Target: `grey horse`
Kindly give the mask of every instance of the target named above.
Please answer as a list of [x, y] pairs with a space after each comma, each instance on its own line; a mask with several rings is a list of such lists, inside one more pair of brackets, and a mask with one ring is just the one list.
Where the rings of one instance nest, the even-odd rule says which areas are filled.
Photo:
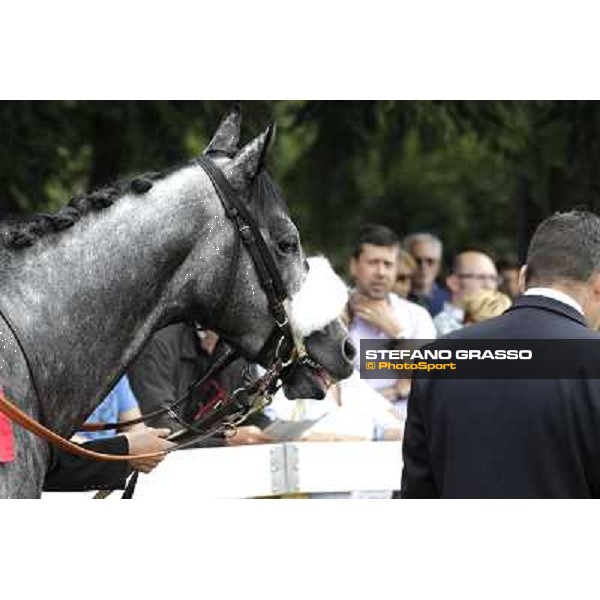
[[[153, 332], [169, 323], [192, 318], [213, 329], [247, 359], [269, 365], [261, 352], [276, 324], [248, 251], [242, 247], [230, 294], [223, 300], [236, 233], [206, 172], [194, 161], [168, 172], [143, 175], [73, 200], [54, 215], [40, 215], [23, 222], [0, 223], [0, 383], [6, 395], [26, 412], [62, 436], [70, 437], [100, 402]], [[222, 122], [205, 152], [212, 157], [257, 221], [289, 295], [299, 291], [306, 276], [304, 257], [297, 230], [289, 217], [284, 200], [263, 167], [274, 133], [272, 126], [239, 150], [240, 112], [235, 108]], [[351, 373], [354, 350], [341, 323], [335, 320], [303, 337], [311, 363], [293, 371], [285, 385], [288, 397], [322, 397], [331, 379], [343, 379]], [[16, 460], [0, 465], [0, 497], [39, 497], [49, 460], [48, 443], [15, 425]]]

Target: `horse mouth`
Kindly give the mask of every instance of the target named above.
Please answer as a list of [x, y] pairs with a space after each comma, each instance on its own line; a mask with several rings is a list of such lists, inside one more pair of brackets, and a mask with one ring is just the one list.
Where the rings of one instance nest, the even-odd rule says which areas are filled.
[[329, 388], [335, 381], [325, 368], [318, 364], [311, 361], [301, 363], [294, 368], [288, 377], [284, 380], [283, 387], [285, 395], [288, 399], [293, 400], [302, 398], [319, 400], [325, 397]]
[[316, 379], [320, 382], [326, 395], [327, 391], [334, 382], [333, 377], [322, 367], [320, 367], [316, 370], [314, 370], [314, 375]]

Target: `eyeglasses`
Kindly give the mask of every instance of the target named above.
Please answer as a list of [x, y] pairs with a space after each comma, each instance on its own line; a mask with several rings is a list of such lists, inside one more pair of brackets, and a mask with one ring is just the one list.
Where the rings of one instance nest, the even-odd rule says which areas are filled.
[[499, 276], [491, 274], [484, 274], [462, 273], [456, 273], [457, 277], [461, 279], [472, 279], [483, 282], [498, 283], [502, 282]]
[[419, 267], [426, 265], [430, 267], [435, 265], [436, 263], [437, 265], [438, 260], [437, 258], [425, 257], [414, 257], [415, 262], [416, 262]]
[[405, 283], [410, 281], [412, 277], [412, 274], [398, 274], [396, 277], [396, 282], [401, 283]]

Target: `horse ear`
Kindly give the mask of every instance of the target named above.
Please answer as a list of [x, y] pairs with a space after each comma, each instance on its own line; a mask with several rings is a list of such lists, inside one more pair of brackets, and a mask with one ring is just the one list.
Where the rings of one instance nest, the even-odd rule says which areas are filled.
[[236, 154], [240, 137], [241, 119], [241, 109], [239, 103], [235, 103], [230, 111], [222, 120], [216, 132], [206, 148], [203, 154], [222, 154], [232, 158]]
[[275, 124], [271, 124], [265, 131], [241, 149], [237, 154], [229, 167], [235, 173], [239, 173], [247, 180], [252, 180], [263, 167], [265, 163], [267, 156], [273, 144], [276, 133], [276, 128]]

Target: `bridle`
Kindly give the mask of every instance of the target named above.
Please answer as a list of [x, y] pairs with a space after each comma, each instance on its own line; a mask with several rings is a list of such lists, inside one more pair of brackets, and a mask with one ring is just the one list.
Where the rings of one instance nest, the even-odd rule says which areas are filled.
[[273, 355], [273, 360], [281, 359], [285, 362], [289, 361], [295, 348], [301, 356], [306, 354], [301, 340], [294, 336], [291, 326], [286, 304], [289, 299], [288, 294], [272, 254], [261, 232], [256, 220], [246, 207], [239, 195], [222, 172], [208, 156], [202, 156], [195, 160], [208, 175], [218, 195], [227, 216], [234, 226], [235, 243], [233, 255], [228, 270], [228, 275], [224, 291], [213, 315], [213, 319], [216, 323], [224, 312], [231, 297], [239, 262], [241, 244], [243, 243], [251, 257], [261, 286], [267, 297], [270, 311], [274, 318], [276, 325], [257, 356], [257, 362], [268, 363], [269, 355]]
[[[255, 219], [244, 204], [239, 194], [229, 182], [219, 167], [208, 156], [202, 156], [195, 161], [207, 174], [223, 206], [227, 216], [234, 226], [235, 244], [224, 291], [216, 308], [215, 322], [223, 315], [233, 289], [243, 243], [251, 257], [261, 286], [267, 297], [269, 308], [275, 320], [275, 326], [257, 356], [257, 361], [271, 365], [260, 378], [231, 392], [201, 413], [193, 423], [185, 422], [174, 410], [189, 400], [194, 389], [200, 387], [241, 356], [238, 352], [227, 347], [217, 356], [209, 370], [190, 385], [183, 396], [153, 412], [127, 422], [84, 425], [81, 430], [107, 430], [141, 423], [166, 413], [184, 427], [170, 436], [172, 440], [187, 438], [168, 449], [167, 453], [188, 447], [218, 432], [232, 430], [249, 415], [265, 406], [278, 388], [282, 374], [304, 363], [318, 368], [308, 356], [300, 335], [292, 328], [289, 313], [289, 297], [272, 254]], [[164, 452], [141, 455], [111, 455], [89, 451], [53, 432], [18, 408], [6, 398], [0, 388], [0, 411], [26, 429], [68, 452], [89, 458], [117, 461], [163, 456]], [[16, 331], [5, 317], [25, 355]]]

